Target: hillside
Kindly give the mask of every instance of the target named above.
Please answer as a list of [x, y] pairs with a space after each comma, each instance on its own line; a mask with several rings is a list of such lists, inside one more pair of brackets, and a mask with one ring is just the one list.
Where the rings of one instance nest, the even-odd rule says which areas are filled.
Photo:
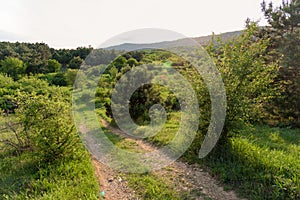
[[[119, 45], [111, 46], [104, 49], [110, 50], [114, 49], [117, 50], [121, 50], [132, 51], [138, 49], [152, 49], [156, 48], [157, 49], [161, 49], [173, 47], [186, 46], [191, 46], [195, 45], [195, 41], [196, 42], [203, 46], [207, 45], [210, 41], [212, 37], [212, 35], [207, 35], [209, 36], [203, 36], [192, 38], [188, 38], [180, 39], [172, 41], [167, 41], [155, 43], [149, 43], [140, 44], [130, 43], [126, 43]], [[223, 41], [226, 41], [241, 34], [241, 31], [235, 31], [231, 32], [228, 32], [217, 35], [216, 34], [216, 38], [220, 37]]]

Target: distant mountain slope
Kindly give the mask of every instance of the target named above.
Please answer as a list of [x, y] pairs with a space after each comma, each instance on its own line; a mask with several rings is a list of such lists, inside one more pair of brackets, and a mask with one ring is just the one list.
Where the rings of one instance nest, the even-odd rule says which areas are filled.
[[[131, 51], [139, 49], [147, 49], [156, 48], [161, 49], [173, 47], [188, 46], [194, 46], [195, 44], [194, 40], [195, 41], [201, 45], [205, 46], [206, 45], [210, 42], [212, 35], [207, 35], [209, 36], [204, 36], [193, 38], [186, 38], [172, 41], [168, 41], [155, 43], [146, 44], [142, 44], [126, 43], [114, 46], [111, 46], [104, 49], [108, 50], [112, 50], [113, 49], [118, 50], [122, 50]], [[241, 34], [241, 31], [232, 31], [234, 32], [229, 32], [218, 35], [215, 37], [219, 37], [223, 40], [228, 40]]]

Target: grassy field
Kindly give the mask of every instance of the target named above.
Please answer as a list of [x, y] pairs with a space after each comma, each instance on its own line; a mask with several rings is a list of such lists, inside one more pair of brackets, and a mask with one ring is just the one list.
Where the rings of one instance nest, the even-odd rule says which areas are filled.
[[166, 122], [163, 128], [159, 133], [152, 137], [147, 138], [147, 142], [148, 141], [155, 145], [159, 146], [163, 146], [168, 144], [175, 136], [180, 127], [181, 113], [179, 112], [175, 112], [171, 113], [168, 113], [167, 121]]

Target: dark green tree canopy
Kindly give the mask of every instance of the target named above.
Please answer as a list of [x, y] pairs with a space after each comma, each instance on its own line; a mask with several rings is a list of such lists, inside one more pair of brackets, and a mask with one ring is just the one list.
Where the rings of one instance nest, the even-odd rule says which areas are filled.
[[282, 67], [280, 70], [278, 79], [276, 84], [280, 84], [282, 89], [282, 90], [275, 101], [275, 107], [271, 110], [279, 117], [283, 124], [300, 126], [300, 78], [300, 13], [300, 0], [292, 0], [288, 1], [283, 1], [281, 6], [275, 8], [272, 2], [267, 5], [265, 1], [262, 4], [262, 10], [269, 24], [269, 26], [263, 28], [261, 32], [264, 37], [267, 36], [270, 41], [269, 50], [272, 54], [271, 60], [279, 60]]

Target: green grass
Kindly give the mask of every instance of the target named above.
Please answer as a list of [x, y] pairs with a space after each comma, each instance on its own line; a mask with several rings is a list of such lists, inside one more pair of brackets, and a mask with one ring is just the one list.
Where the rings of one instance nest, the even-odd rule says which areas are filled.
[[175, 136], [180, 126], [181, 114], [180, 112], [171, 112], [173, 113], [168, 113], [168, 116], [165, 124], [162, 130], [154, 136], [152, 137], [147, 138], [146, 140], [151, 143], [158, 146], [162, 146], [166, 145], [170, 142], [172, 141], [172, 140]]
[[137, 143], [130, 139], [124, 138], [122, 138], [115, 134], [113, 134], [107, 129], [103, 127], [102, 126], [102, 131], [103, 129], [104, 133], [111, 142], [120, 148], [126, 150], [130, 152], [142, 153], [145, 152], [144, 150], [139, 147]]
[[85, 150], [82, 149], [77, 151], [80, 154], [71, 159], [65, 160], [59, 162], [41, 166], [41, 164], [35, 162], [32, 156], [28, 153], [24, 153], [20, 156], [15, 156], [8, 154], [2, 152], [0, 162], [0, 199], [99, 199], [98, 194], [98, 186], [88, 154]]
[[[87, 152], [83, 147], [80, 142], [76, 143], [77, 147], [71, 158], [62, 159], [48, 164], [40, 163], [35, 153], [25, 152], [19, 155], [16, 154], [13, 149], [0, 143], [0, 199], [82, 199], [99, 199], [99, 188], [89, 156]], [[2, 134], [1, 137], [7, 137], [7, 134]], [[1, 119], [0, 124], [3, 124], [3, 119]]]
[[241, 194], [251, 199], [300, 199], [300, 193], [300, 130], [296, 130], [275, 128], [271, 128], [267, 126], [257, 126], [250, 128], [245, 128], [240, 130], [240, 134], [230, 138], [227, 147], [218, 153], [213, 153], [204, 161], [226, 183], [239, 190]]
[[[300, 199], [300, 129], [289, 129], [271, 128], [268, 126], [255, 126], [253, 127], [246, 127], [241, 129], [239, 134], [235, 134], [229, 141], [226, 147], [220, 151], [212, 152], [204, 161], [197, 159], [197, 156], [192, 156], [188, 153], [183, 156], [185, 160], [192, 163], [197, 160], [202, 164], [207, 165], [213, 172], [217, 176], [225, 183], [225, 188], [239, 190], [240, 195], [253, 199]], [[166, 145], [174, 136], [180, 124], [180, 113], [172, 113], [168, 115], [168, 120], [160, 133], [146, 140], [158, 146]]]
[[168, 184], [165, 183], [164, 180], [152, 174], [127, 174], [126, 177], [130, 185], [142, 199], [153, 200], [161, 199], [166, 200], [179, 200], [183, 199], [181, 195], [176, 191], [174, 189], [172, 185]]

